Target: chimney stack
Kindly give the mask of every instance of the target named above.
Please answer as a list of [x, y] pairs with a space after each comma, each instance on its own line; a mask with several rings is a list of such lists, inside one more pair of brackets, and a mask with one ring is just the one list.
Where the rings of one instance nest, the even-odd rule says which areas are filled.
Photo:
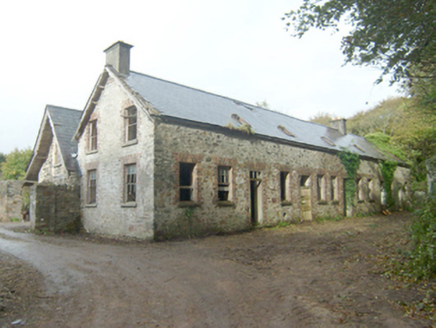
[[119, 73], [125, 75], [129, 75], [130, 71], [130, 50], [133, 46], [128, 44], [121, 41], [118, 41], [103, 51], [106, 53], [106, 65], [111, 65]]
[[346, 119], [340, 118], [339, 119], [335, 119], [330, 122], [331, 129], [332, 128], [338, 130], [342, 135], [346, 135], [347, 134], [346, 129]]

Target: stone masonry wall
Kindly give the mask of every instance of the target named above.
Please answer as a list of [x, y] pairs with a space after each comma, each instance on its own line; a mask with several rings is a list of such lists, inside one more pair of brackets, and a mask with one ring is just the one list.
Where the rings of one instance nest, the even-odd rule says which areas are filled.
[[[250, 171], [261, 171], [260, 197], [261, 211], [259, 218], [259, 225], [264, 226], [274, 225], [281, 221], [289, 222], [302, 220], [300, 188], [301, 176], [309, 176], [308, 184], [311, 192], [312, 218], [344, 216], [343, 182], [346, 177], [345, 169], [336, 155], [260, 140], [253, 136], [245, 135], [237, 130], [220, 133], [157, 122], [155, 140], [155, 239], [161, 239], [191, 235], [242, 230], [251, 227], [250, 184]], [[380, 210], [380, 173], [377, 163], [362, 161], [359, 171], [359, 176], [363, 181], [362, 185], [373, 179], [373, 198], [369, 199], [369, 192], [367, 186], [363, 198], [358, 202], [357, 210], [364, 213]], [[195, 163], [197, 200], [192, 203], [179, 202], [179, 174], [178, 170], [180, 162]], [[217, 186], [217, 171], [219, 165], [231, 166], [233, 200], [224, 204], [218, 203]], [[290, 172], [289, 190], [290, 196], [288, 201], [282, 203], [280, 192], [280, 171]], [[339, 192], [338, 199], [333, 200], [330, 184], [330, 177], [337, 177]], [[323, 187], [324, 199], [318, 199], [318, 176], [323, 176], [326, 182]]]
[[[87, 151], [88, 132], [87, 128], [79, 141], [79, 153], [78, 158], [82, 173], [81, 181], [83, 218], [84, 227], [88, 232], [97, 233], [113, 236], [126, 236], [145, 239], [153, 239], [153, 151], [154, 127], [150, 120], [138, 104], [134, 103], [111, 77], [107, 83], [90, 120], [96, 120], [98, 134], [97, 151]], [[136, 175], [137, 181], [136, 202], [126, 203], [124, 198], [125, 184], [125, 167], [129, 164], [136, 164]], [[138, 125], [137, 139], [129, 142], [125, 141], [124, 109], [136, 105]], [[91, 170], [95, 170], [97, 178], [96, 204], [88, 204], [88, 175]]]
[[22, 219], [22, 181], [9, 180], [0, 181], [0, 222], [5, 222], [10, 221], [14, 219]]
[[37, 184], [31, 191], [31, 225], [32, 229], [41, 231], [60, 232], [68, 231], [70, 232], [80, 230], [81, 211], [80, 204], [80, 188], [77, 186], [73, 186], [46, 184]]
[[54, 159], [55, 156], [61, 156], [59, 152], [55, 152], [55, 145], [53, 141], [50, 147], [49, 153], [46, 160], [42, 166], [39, 173], [38, 178], [38, 183], [51, 183], [59, 185], [79, 185], [79, 180], [75, 172], [69, 172], [66, 168], [64, 164], [58, 159], [58, 164]]

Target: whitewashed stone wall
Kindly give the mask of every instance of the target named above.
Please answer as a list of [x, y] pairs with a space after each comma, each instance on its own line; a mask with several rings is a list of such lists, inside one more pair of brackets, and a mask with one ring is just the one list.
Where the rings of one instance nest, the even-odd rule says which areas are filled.
[[[281, 221], [301, 220], [300, 175], [307, 175], [311, 177], [312, 217], [336, 217], [344, 214], [343, 181], [346, 177], [345, 169], [336, 155], [269, 142], [245, 135], [237, 131], [215, 132], [168, 124], [156, 124], [155, 165], [155, 238], [160, 239], [199, 234], [234, 231], [246, 229], [251, 226], [250, 205], [250, 171], [261, 171], [262, 215], [259, 224], [263, 226], [274, 225]], [[197, 164], [197, 174], [198, 202], [191, 208], [182, 207], [178, 197], [178, 168], [179, 162], [192, 162]], [[367, 198], [358, 203], [357, 210], [364, 213], [380, 210], [380, 172], [377, 163], [362, 161], [359, 171], [360, 177], [367, 180], [372, 179], [376, 181], [375, 202]], [[233, 206], [220, 206], [217, 200], [217, 165], [227, 165], [232, 167], [234, 193]], [[317, 175], [325, 176], [329, 186], [330, 176], [337, 176], [341, 195], [337, 201], [332, 201], [331, 188], [326, 188], [326, 201], [319, 201], [317, 190]], [[291, 175], [291, 193], [290, 202], [283, 206], [280, 197], [280, 171], [288, 171]]]
[[[153, 196], [153, 172], [154, 168], [153, 133], [154, 129], [153, 125], [142, 109], [137, 106], [138, 112], [138, 128], [137, 143], [126, 145], [124, 141], [124, 123], [123, 110], [134, 104], [123, 90], [110, 78], [92, 115], [91, 120], [97, 119], [98, 141], [98, 149], [94, 152], [87, 152], [88, 129], [82, 136], [79, 142], [79, 153], [78, 158], [82, 172], [81, 187], [81, 196], [84, 228], [90, 232], [116, 236], [128, 236], [146, 239], [153, 239], [153, 209], [154, 205]], [[137, 198], [135, 206], [128, 206], [123, 203], [124, 179], [124, 164], [137, 164]], [[87, 182], [89, 170], [97, 170], [97, 201], [95, 205], [87, 204]]]

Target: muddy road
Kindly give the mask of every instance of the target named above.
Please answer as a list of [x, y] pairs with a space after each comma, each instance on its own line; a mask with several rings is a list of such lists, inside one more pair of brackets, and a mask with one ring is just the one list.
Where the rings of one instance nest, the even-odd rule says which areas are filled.
[[396, 305], [401, 301], [412, 302], [421, 296], [412, 288], [399, 288], [398, 283], [383, 276], [381, 259], [394, 253], [404, 242], [404, 225], [409, 223], [409, 214], [397, 214], [387, 217], [373, 217], [330, 222], [295, 225], [279, 229], [264, 229], [236, 235], [210, 237], [202, 239], [156, 243], [114, 241], [91, 236], [38, 236], [27, 233], [14, 232], [11, 225], [0, 225], [0, 256], [22, 263], [31, 273], [36, 283], [24, 291], [25, 310], [10, 316], [0, 317], [0, 327], [7, 326], [14, 320], [20, 320], [23, 325], [30, 327], [337, 327], [424, 327], [432, 324], [426, 320], [406, 317], [401, 307]]

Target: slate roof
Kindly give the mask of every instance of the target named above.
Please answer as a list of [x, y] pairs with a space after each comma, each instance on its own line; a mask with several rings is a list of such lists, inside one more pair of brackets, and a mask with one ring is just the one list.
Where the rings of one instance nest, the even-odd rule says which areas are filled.
[[80, 120], [82, 112], [78, 110], [51, 105], [47, 105], [44, 114], [38, 134], [30, 163], [27, 169], [25, 180], [32, 181], [37, 181], [39, 172], [42, 166], [46, 160], [54, 137], [58, 142], [63, 161], [68, 171], [74, 171], [76, 168], [76, 161], [72, 156], [72, 154], [77, 153], [78, 144], [76, 140], [72, 140], [75, 132]]
[[[339, 151], [344, 148], [361, 156], [379, 159], [386, 159], [386, 157], [374, 148], [365, 138], [351, 134], [343, 135], [335, 129], [318, 124], [297, 119], [284, 114], [252, 105], [232, 99], [139, 73], [130, 71], [130, 75], [124, 78], [118, 75], [134, 92], [138, 94], [156, 110], [161, 115], [225, 128], [230, 123], [236, 127], [241, 125], [239, 118], [249, 124], [256, 135], [260, 135], [276, 139], [284, 140], [300, 146], [328, 150]], [[285, 132], [290, 132], [290, 135]]]

